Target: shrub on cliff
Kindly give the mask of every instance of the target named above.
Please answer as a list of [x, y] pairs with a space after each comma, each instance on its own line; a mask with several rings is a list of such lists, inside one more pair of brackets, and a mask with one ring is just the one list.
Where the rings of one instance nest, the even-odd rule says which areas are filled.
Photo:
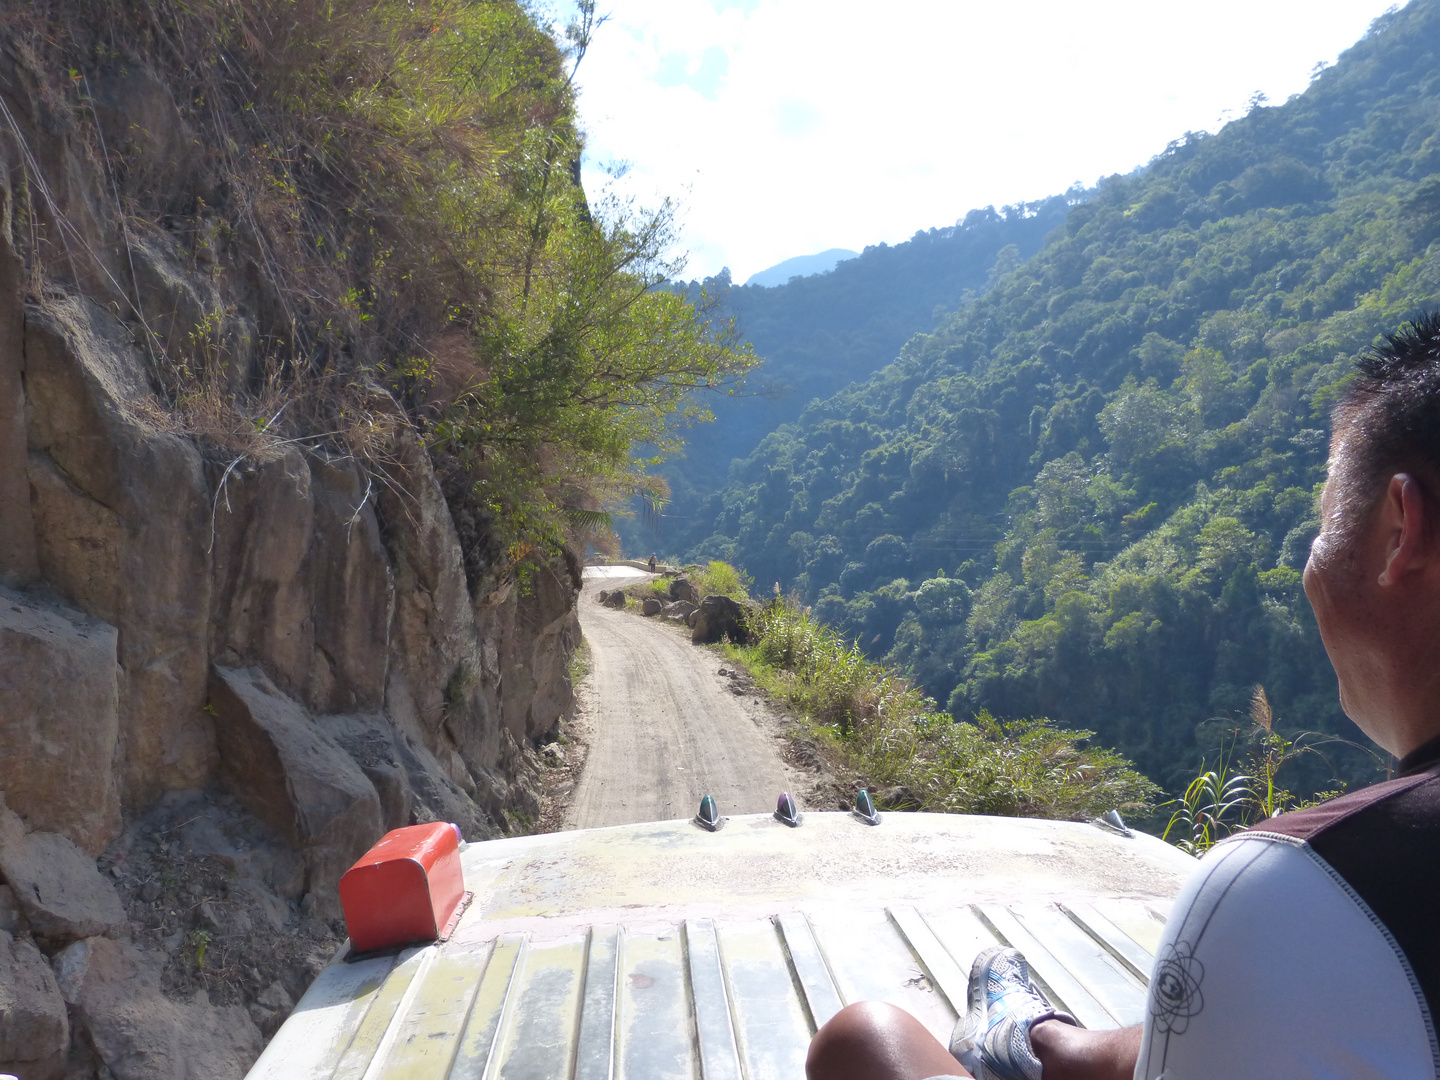
[[[161, 334], [139, 327], [155, 360], [155, 377], [172, 412], [237, 415], [241, 422], [199, 425], [231, 433], [246, 448], [257, 431], [273, 438], [324, 438], [378, 466], [391, 456], [397, 432], [423, 435], [442, 474], [467, 547], [481, 546], [480, 563], [509, 563], [605, 526], [605, 503], [656, 487], [642, 476], [631, 446], [675, 447], [681, 426], [704, 415], [692, 392], [720, 386], [755, 362], [727, 325], [656, 285], [675, 273], [671, 206], [647, 212], [606, 196], [590, 206], [578, 182], [582, 137], [575, 123], [574, 73], [596, 26], [593, 1], [581, 2], [578, 21], [558, 32], [515, 0], [260, 0], [242, 5], [221, 0], [40, 0], [6, 16], [5, 36], [60, 122], [90, 133], [93, 151], [107, 167], [133, 277], [134, 251], [151, 239], [177, 249], [259, 317], [246, 347], [225, 327], [230, 311], [207, 312], [193, 328]], [[36, 173], [22, 210], [33, 274], [83, 279], [86, 272]], [[176, 131], [168, 143], [150, 130], [162, 122]], [[136, 283], [131, 315], [144, 325]]]

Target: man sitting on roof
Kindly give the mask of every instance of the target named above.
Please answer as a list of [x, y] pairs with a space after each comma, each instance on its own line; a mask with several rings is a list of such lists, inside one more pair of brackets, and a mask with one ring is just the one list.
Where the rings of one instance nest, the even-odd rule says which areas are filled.
[[1031, 980], [1025, 959], [1012, 948], [991, 948], [977, 958], [970, 982], [968, 1014], [958, 1023], [949, 1052], [906, 1012], [881, 1003], [859, 1003], [842, 1010], [814, 1037], [806, 1067], [811, 1080], [904, 1080], [968, 1074], [982, 1080], [1064, 1080], [1069, 1077], [1204, 1080], [1222, 1077], [1436, 1077], [1440, 1072], [1435, 1020], [1440, 1004], [1440, 667], [1440, 313], [1416, 321], [1358, 360], [1359, 374], [1334, 411], [1328, 481], [1321, 502], [1321, 530], [1312, 547], [1304, 581], [1347, 713], [1373, 741], [1400, 759], [1396, 778], [1268, 821], [1211, 849], [1177, 898], [1156, 955], [1144, 1026], [1090, 1032], [1051, 1006]]

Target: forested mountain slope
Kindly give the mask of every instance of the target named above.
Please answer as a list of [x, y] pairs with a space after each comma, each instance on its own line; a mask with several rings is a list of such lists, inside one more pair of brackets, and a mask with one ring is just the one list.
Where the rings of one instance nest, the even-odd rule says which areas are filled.
[[[798, 591], [823, 619], [857, 637], [872, 655], [898, 661], [959, 718], [984, 707], [1001, 716], [1043, 715], [1092, 730], [1174, 790], [1218, 741], [1212, 718], [1243, 714], [1255, 684], [1263, 683], [1285, 725], [1353, 734], [1336, 704], [1335, 682], [1299, 584], [1327, 448], [1328, 408], [1355, 352], [1440, 298], [1440, 1], [1419, 0], [1382, 18], [1303, 94], [1278, 107], [1259, 106], [1215, 135], [1186, 135], [1141, 171], [1104, 180], [1035, 257], [1009, 271], [866, 383], [849, 387], [766, 439], [704, 508], [706, 539], [691, 554], [731, 557], [760, 580]], [[1373, 766], [1357, 754], [1339, 769], [1355, 781]]]
[[719, 299], [718, 313], [733, 317], [741, 334], [766, 362], [738, 395], [706, 400], [717, 422], [691, 428], [685, 453], [660, 467], [673, 492], [658, 534], [639, 521], [621, 521], [618, 528], [628, 549], [677, 551], [709, 536], [713, 516], [700, 517], [701, 500], [725, 485], [731, 461], [750, 454], [766, 434], [797, 418], [812, 399], [827, 397], [854, 380], [865, 379], [891, 360], [912, 335], [934, 329], [939, 314], [959, 306], [967, 290], [982, 290], [997, 267], [1009, 270], [1039, 249], [1046, 235], [1063, 222], [1068, 203], [1064, 196], [1037, 203], [975, 210], [953, 226], [922, 231], [903, 244], [872, 246], [826, 273], [795, 279], [777, 287], [731, 286], [728, 271], [687, 288], [697, 300], [702, 288]]

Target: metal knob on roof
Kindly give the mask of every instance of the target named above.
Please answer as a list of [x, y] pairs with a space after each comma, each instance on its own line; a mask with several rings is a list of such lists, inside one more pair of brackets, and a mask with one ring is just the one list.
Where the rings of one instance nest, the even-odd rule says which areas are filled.
[[868, 790], [861, 788], [858, 793], [852, 813], [862, 821], [870, 825], [880, 825], [880, 817]]
[[718, 809], [715, 801], [711, 795], [707, 793], [702, 798], [697, 813], [693, 819], [693, 823], [709, 831], [716, 831], [723, 826], [725, 819], [718, 816]]
[[1111, 809], [1104, 814], [1090, 820], [1092, 824], [1104, 830], [1116, 833], [1126, 837], [1133, 837], [1133, 832], [1124, 822], [1117, 809]]
[[779, 797], [774, 815], [777, 820], [790, 827], [798, 827], [801, 823], [800, 815], [793, 799], [789, 792], [782, 792]]

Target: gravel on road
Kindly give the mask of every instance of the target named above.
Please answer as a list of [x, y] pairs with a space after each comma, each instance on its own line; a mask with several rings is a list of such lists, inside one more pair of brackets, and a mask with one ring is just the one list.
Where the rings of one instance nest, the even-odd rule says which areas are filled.
[[804, 788], [808, 778], [781, 760], [786, 746], [781, 719], [759, 694], [728, 674], [730, 667], [718, 650], [692, 644], [684, 627], [598, 604], [595, 595], [602, 588], [624, 587], [652, 576], [634, 571], [623, 575], [612, 572], [597, 576], [588, 570], [579, 606], [581, 625], [588, 647], [589, 673], [581, 692], [581, 721], [589, 751], [565, 818], [565, 828], [588, 828], [691, 817], [705, 793], [714, 796], [722, 815], [772, 811], [780, 791]]

